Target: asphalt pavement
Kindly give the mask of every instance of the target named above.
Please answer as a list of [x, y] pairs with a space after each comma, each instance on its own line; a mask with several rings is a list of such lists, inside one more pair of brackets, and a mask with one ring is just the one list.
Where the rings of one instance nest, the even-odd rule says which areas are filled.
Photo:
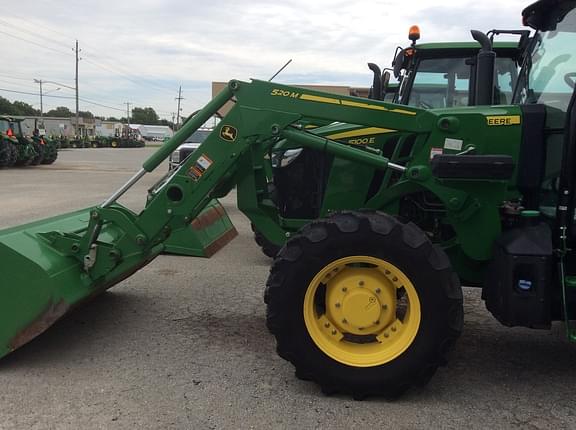
[[[465, 288], [465, 328], [448, 365], [439, 370], [429, 385], [392, 402], [373, 397], [359, 403], [346, 396], [325, 397], [315, 384], [295, 379], [292, 365], [275, 355], [275, 341], [265, 328], [265, 308], [262, 297], [270, 263], [253, 241], [249, 223], [237, 209], [234, 192], [222, 201], [240, 235], [210, 259], [163, 256], [93, 301], [72, 312], [32, 342], [0, 360], [0, 429], [372, 429], [379, 428], [408, 429], [576, 429], [576, 345], [566, 342], [561, 325], [554, 325], [552, 332], [502, 327], [485, 309], [478, 290]], [[154, 149], [63, 149], [55, 165], [0, 170], [0, 229], [100, 203], [129, 178]], [[167, 165], [147, 176], [122, 201], [134, 210], [144, 205], [147, 188], [163, 175]]]

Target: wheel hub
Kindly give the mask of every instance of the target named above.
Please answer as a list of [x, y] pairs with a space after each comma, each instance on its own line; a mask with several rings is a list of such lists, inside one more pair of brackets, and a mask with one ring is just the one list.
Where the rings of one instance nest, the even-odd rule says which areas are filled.
[[342, 312], [344, 317], [352, 327], [359, 329], [363, 329], [371, 326], [377, 324], [380, 318], [381, 310], [381, 306], [375, 295], [371, 291], [364, 289], [357, 289], [345, 295], [342, 306], [343, 311]]
[[327, 281], [327, 295], [328, 303], [327, 318], [343, 333], [350, 333], [356, 335], [377, 335], [395, 319], [395, 288], [384, 275], [371, 269], [361, 268], [348, 268]]

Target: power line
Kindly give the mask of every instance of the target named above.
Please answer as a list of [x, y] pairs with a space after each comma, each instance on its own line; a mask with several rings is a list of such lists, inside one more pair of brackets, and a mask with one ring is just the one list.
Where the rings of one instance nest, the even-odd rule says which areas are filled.
[[123, 112], [125, 110], [118, 108], [117, 108], [99, 103], [82, 98], [79, 98], [79, 100], [84, 102], [90, 104], [103, 107], [114, 110], [121, 111]]
[[159, 87], [154, 84], [125, 73], [113, 68], [108, 66], [94, 61], [89, 58], [86, 58], [86, 53], [84, 54], [83, 60], [99, 68], [107, 71], [117, 75], [137, 85], [153, 90], [164, 93], [166, 93], [166, 88]]
[[[66, 44], [46, 36], [46, 35], [42, 34], [42, 37], [38, 36], [38, 32], [25, 29], [21, 27], [23, 23], [22, 22], [17, 25], [9, 21], [4, 20], [0, 18], [0, 23], [10, 26], [18, 31], [26, 34], [42, 41], [46, 41], [58, 46], [62, 47], [66, 47]], [[26, 25], [26, 21], [24, 21], [24, 25]]]
[[[37, 93], [21, 91], [14, 90], [2, 88], [0, 88], [0, 91], [3, 91], [13, 93], [23, 94], [36, 96], [38, 95]], [[43, 97], [48, 97], [64, 99], [75, 99], [75, 97], [71, 96], [62, 96], [50, 95], [46, 95]]]
[[0, 30], [0, 33], [16, 39], [21, 40], [34, 45], [56, 52], [60, 54], [68, 56], [70, 54], [63, 51], [58, 50], [48, 46], [40, 44], [36, 42], [20, 37], [4, 31]]
[[[103, 107], [110, 109], [124, 112], [124, 109], [117, 108], [86, 99], [80, 97], [79, 100], [85, 103]], [[37, 96], [37, 93], [21, 91], [13, 90], [10, 89], [0, 88], [0, 91], [3, 91], [13, 93], [29, 95]], [[76, 96], [64, 96], [48, 95], [44, 94], [43, 97], [50, 97], [54, 98], [74, 100]]]

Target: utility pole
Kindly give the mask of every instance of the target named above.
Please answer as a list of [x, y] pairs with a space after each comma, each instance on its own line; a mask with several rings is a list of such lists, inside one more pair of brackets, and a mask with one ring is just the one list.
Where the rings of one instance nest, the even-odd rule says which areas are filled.
[[124, 104], [126, 104], [127, 108], [127, 124], [126, 137], [128, 138], [130, 134], [130, 105], [133, 103], [129, 102], [125, 102]]
[[174, 112], [171, 113], [172, 117], [172, 122], [174, 130], [175, 132], [175, 121], [176, 113]]
[[177, 116], [175, 129], [176, 131], [179, 127], [180, 116], [180, 112], [181, 108], [180, 109], [181, 100], [185, 99], [181, 96], [181, 85], [179, 88], [178, 97], [174, 99], [178, 101], [177, 108]]
[[42, 84], [42, 80], [33, 79], [35, 83], [39, 83], [40, 95], [40, 116], [42, 119], [43, 115], [43, 103]]
[[75, 84], [76, 118], [76, 134], [79, 138], [79, 99], [78, 76], [78, 71], [79, 55], [78, 40], [76, 40], [75, 47]]

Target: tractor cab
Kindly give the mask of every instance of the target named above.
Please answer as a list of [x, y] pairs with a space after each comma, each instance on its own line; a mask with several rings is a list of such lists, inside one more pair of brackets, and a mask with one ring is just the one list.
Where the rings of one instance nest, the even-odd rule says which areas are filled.
[[[399, 87], [392, 102], [426, 109], [437, 108], [447, 108], [483, 104], [475, 99], [476, 75], [476, 61], [481, 45], [476, 42], [460, 42], [416, 44], [420, 37], [420, 30], [414, 25], [408, 34], [412, 44], [406, 48], [397, 47], [392, 64], [394, 78], [398, 80]], [[511, 33], [522, 33], [519, 42], [495, 42], [490, 48], [496, 53], [495, 70], [496, 79], [493, 98], [489, 104], [509, 104], [512, 99], [512, 93], [518, 74], [522, 53], [528, 40], [529, 31], [511, 31]], [[510, 31], [493, 30], [492, 34], [510, 33]]]

